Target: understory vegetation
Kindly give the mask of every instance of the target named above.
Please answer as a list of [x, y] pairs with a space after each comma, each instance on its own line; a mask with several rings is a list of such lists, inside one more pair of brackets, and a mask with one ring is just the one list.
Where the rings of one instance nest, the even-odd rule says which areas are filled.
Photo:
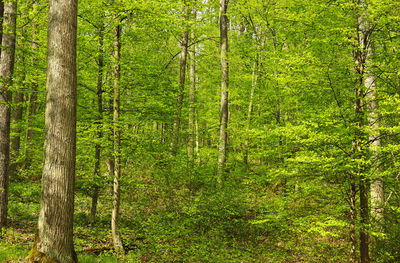
[[[184, 165], [177, 167], [172, 163], [159, 163], [151, 168], [139, 167], [132, 167], [136, 176], [124, 177], [122, 184], [124, 189], [122, 198], [120, 229], [126, 254], [120, 255], [114, 253], [110, 234], [111, 184], [107, 182], [101, 192], [96, 223], [91, 223], [89, 217], [91, 202], [83, 181], [78, 179], [75, 200], [74, 236], [75, 249], [81, 262], [328, 262], [348, 262], [348, 247], [346, 237], [348, 231], [345, 214], [339, 212], [337, 203], [340, 198], [335, 192], [335, 185], [316, 181], [320, 185], [309, 189], [309, 183], [298, 186], [299, 190], [288, 189], [287, 196], [283, 197], [279, 194], [281, 186], [265, 182], [258, 184], [254, 183], [260, 175], [255, 172], [245, 172], [245, 167], [232, 168], [231, 175], [221, 188], [215, 185], [213, 167], [201, 167], [197, 173]], [[18, 262], [26, 257], [34, 239], [39, 209], [40, 183], [36, 181], [11, 183], [9, 215], [12, 221], [1, 242], [0, 259], [7, 262]], [[174, 166], [173, 172], [160, 172]], [[326, 197], [326, 189], [330, 189], [330, 194]], [[342, 210], [346, 211], [346, 205], [342, 203]]]

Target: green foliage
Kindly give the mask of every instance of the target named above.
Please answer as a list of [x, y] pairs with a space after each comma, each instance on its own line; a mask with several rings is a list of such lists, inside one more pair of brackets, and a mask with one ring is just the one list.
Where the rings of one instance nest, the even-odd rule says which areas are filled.
[[[357, 42], [357, 1], [251, 0], [235, 0], [228, 3], [230, 76], [229, 91], [228, 157], [222, 186], [216, 183], [216, 164], [219, 135], [220, 71], [218, 13], [218, 1], [187, 1], [190, 7], [197, 7], [197, 19], [192, 14], [186, 22], [183, 15], [183, 1], [172, 0], [132, 1], [123, 0], [111, 2], [81, 0], [79, 4], [78, 29], [78, 84], [76, 182], [74, 223], [75, 231], [75, 247], [81, 262], [347, 262], [349, 250], [350, 199], [349, 191], [354, 175], [356, 182], [362, 175], [371, 181], [383, 178], [386, 200], [383, 224], [371, 218], [371, 256], [377, 262], [396, 262], [400, 260], [399, 196], [400, 152], [399, 46], [400, 38], [398, 31], [400, 6], [398, 1], [371, 0], [366, 11], [374, 25], [372, 33], [374, 56], [369, 65], [377, 76], [379, 127], [367, 126], [370, 108], [365, 107], [364, 126], [358, 127], [358, 115], [354, 112], [356, 80], [353, 52], [361, 48]], [[20, 1], [14, 86], [11, 91], [23, 93], [23, 119], [12, 124], [12, 139], [20, 134], [21, 144], [18, 156], [12, 162], [20, 164], [17, 177], [11, 179], [9, 201], [9, 226], [0, 242], [0, 260], [18, 260], [26, 256], [31, 245], [39, 210], [45, 101], [47, 1], [40, 0], [35, 7], [32, 1]], [[110, 231], [113, 175], [106, 164], [114, 155], [112, 127], [112, 85], [114, 28], [117, 22], [121, 22], [121, 118], [117, 124], [121, 131], [121, 148], [122, 184], [120, 230], [126, 251], [125, 255], [114, 255]], [[178, 149], [173, 155], [171, 148], [179, 87], [181, 36], [186, 27], [190, 29], [189, 51], [196, 51], [196, 102], [191, 106], [188, 98], [189, 68], [186, 74]], [[197, 124], [195, 158], [189, 159], [187, 149], [191, 134], [188, 125], [189, 112], [193, 107]], [[369, 148], [368, 134], [378, 133], [381, 139], [378, 162]], [[99, 197], [96, 221], [90, 218], [91, 200], [98, 187]], [[102, 113], [97, 110], [99, 69], [102, 73]], [[354, 155], [355, 134], [361, 134], [364, 150]], [[100, 175], [95, 175], [95, 144], [100, 146]], [[357, 218], [356, 227], [358, 235], [362, 225]], [[33, 130], [33, 137], [28, 139], [27, 130]], [[99, 57], [103, 56], [103, 67], [99, 68]], [[366, 106], [370, 99], [362, 98]], [[36, 111], [28, 114], [33, 105]]]

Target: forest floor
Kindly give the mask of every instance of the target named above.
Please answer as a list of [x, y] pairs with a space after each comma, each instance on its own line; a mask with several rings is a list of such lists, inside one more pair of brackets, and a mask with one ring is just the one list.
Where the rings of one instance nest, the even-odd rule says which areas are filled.
[[[81, 263], [90, 262], [277, 262], [347, 262], [346, 252], [348, 247], [345, 237], [347, 226], [325, 213], [329, 209], [329, 200], [318, 199], [308, 200], [305, 196], [292, 200], [283, 201], [282, 196], [278, 196], [272, 191], [261, 188], [243, 192], [244, 187], [231, 186], [231, 188], [215, 190], [193, 183], [179, 186], [170, 181], [168, 187], [161, 189], [160, 184], [145, 178], [139, 179], [134, 183], [135, 191], [126, 184], [121, 209], [121, 224], [120, 229], [127, 254], [118, 256], [113, 253], [109, 223], [111, 207], [111, 201], [108, 186], [104, 189], [99, 201], [97, 222], [90, 225], [89, 214], [91, 201], [84, 186], [80, 185], [79, 178], [75, 198], [74, 233], [75, 250]], [[40, 182], [12, 182], [10, 186], [9, 207], [9, 228], [4, 230], [3, 237], [0, 241], [0, 262], [22, 262], [28, 254], [33, 241], [38, 218], [40, 194]], [[318, 217], [324, 213], [324, 218]]]

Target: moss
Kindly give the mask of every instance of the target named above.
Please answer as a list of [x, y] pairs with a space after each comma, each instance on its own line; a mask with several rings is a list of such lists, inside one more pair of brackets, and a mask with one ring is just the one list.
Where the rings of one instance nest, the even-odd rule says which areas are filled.
[[39, 251], [38, 251], [36, 247], [33, 247], [29, 253], [29, 254], [27, 258], [27, 262], [32, 263], [57, 263], [57, 260], [55, 260], [47, 256], [43, 253]]
[[54, 259], [49, 257], [37, 249], [37, 245], [39, 242], [39, 237], [37, 231], [36, 233], [34, 242], [27, 258], [26, 257], [26, 262], [31, 263], [58, 263], [58, 261]]

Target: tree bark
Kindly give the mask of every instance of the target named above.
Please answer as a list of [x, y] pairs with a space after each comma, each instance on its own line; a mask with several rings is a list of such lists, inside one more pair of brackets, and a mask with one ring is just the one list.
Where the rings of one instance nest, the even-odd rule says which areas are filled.
[[261, 67], [261, 58], [257, 55], [256, 61], [254, 62], [254, 66], [252, 74], [252, 85], [250, 93], [249, 103], [247, 116], [246, 129], [246, 133], [244, 149], [244, 156], [243, 160], [246, 165], [248, 164], [249, 146], [249, 138], [248, 134], [250, 129], [253, 109], [254, 95], [258, 82], [258, 77], [260, 73]]
[[[4, 1], [2, 0], [0, 0], [0, 17], [4, 18]], [[2, 43], [3, 27], [3, 19], [0, 19], [0, 43]], [[0, 47], [0, 54], [1, 56], [2, 47]]]
[[[359, 158], [366, 158], [366, 154], [363, 146], [367, 140], [367, 136], [363, 130], [365, 125], [364, 121], [366, 112], [365, 111], [366, 102], [365, 104], [366, 84], [365, 79], [366, 69], [366, 65], [368, 54], [368, 50], [371, 44], [370, 39], [370, 35], [372, 31], [367, 18], [367, 1], [363, 0], [360, 0], [357, 12], [357, 37], [358, 43], [355, 53], [356, 72], [358, 76], [356, 94], [356, 123], [357, 127], [356, 142], [356, 149]], [[364, 164], [359, 169], [359, 183], [360, 205], [360, 263], [367, 263], [370, 261], [369, 254], [369, 236], [368, 232], [369, 224], [369, 214], [370, 214], [368, 193], [369, 195], [369, 180], [366, 176], [366, 169]]]
[[[185, 25], [185, 30], [182, 36], [181, 46], [180, 61], [179, 87], [178, 91], [177, 106], [175, 119], [173, 129], [173, 139], [171, 148], [172, 150], [172, 154], [175, 155], [178, 147], [180, 135], [179, 132], [180, 130], [181, 116], [183, 101], [184, 90], [185, 84], [187, 59], [188, 49], [189, 29], [187, 25]], [[190, 13], [188, 4], [186, 0], [184, 0], [184, 5], [185, 21], [187, 22], [189, 19], [189, 13]]]
[[102, 119], [103, 111], [103, 101], [102, 97], [103, 93], [103, 74], [104, 62], [103, 51], [104, 53], [103, 46], [103, 26], [100, 27], [99, 34], [99, 46], [98, 65], [97, 88], [97, 123], [96, 121], [97, 129], [97, 141], [95, 147], [95, 165], [94, 172], [95, 182], [93, 186], [91, 213], [90, 217], [92, 223], [95, 222], [96, 215], [97, 211], [97, 206], [99, 194], [99, 185], [98, 181], [101, 177], [100, 167], [101, 161], [101, 140], [103, 135], [102, 132], [102, 127], [103, 117]]
[[[189, 161], [193, 161], [194, 157], [195, 143], [195, 123], [196, 101], [196, 60], [195, 62], [196, 57], [195, 55], [196, 49], [196, 45], [193, 45], [193, 50], [189, 51], [190, 65], [190, 76], [189, 99], [189, 129], [188, 152]], [[194, 7], [193, 12], [194, 19], [196, 19], [196, 10]], [[191, 36], [193, 42], [195, 38], [193, 30]]]
[[[26, 120], [25, 144], [24, 154], [25, 158], [24, 162], [23, 169], [26, 169], [30, 167], [32, 160], [32, 149], [33, 143], [34, 131], [31, 127], [31, 123], [36, 113], [37, 101], [37, 96], [38, 84], [37, 75], [38, 57], [34, 54], [32, 58], [32, 64], [34, 73], [33, 76], [32, 81], [30, 84], [31, 88], [29, 96], [29, 102], [27, 107]], [[32, 39], [33, 39], [31, 47], [33, 51], [36, 51], [38, 47], [37, 43], [38, 33], [38, 26], [35, 22], [32, 25]], [[34, 14], [38, 15], [38, 0], [34, 0], [32, 9]]]
[[115, 64], [113, 72], [113, 113], [114, 147], [114, 170], [113, 193], [113, 204], [111, 224], [113, 244], [116, 251], [119, 252], [123, 252], [123, 247], [121, 237], [119, 231], [119, 224], [120, 202], [120, 192], [121, 194], [120, 185], [121, 168], [120, 159], [120, 129], [119, 125], [120, 105], [120, 94], [119, 90], [120, 74], [120, 51], [121, 47], [120, 40], [121, 26], [117, 25], [115, 32], [114, 38], [114, 54]]
[[3, 17], [4, 21], [2, 43], [3, 51], [2, 49], [0, 60], [0, 119], [0, 230], [7, 225], [8, 189], [9, 150], [10, 144], [10, 111], [11, 95], [9, 88], [12, 84], [12, 77], [14, 70], [15, 48], [16, 30], [17, 2], [7, 2], [4, 6], [4, 13]]
[[22, 164], [19, 161], [19, 156], [21, 141], [21, 136], [22, 130], [20, 126], [22, 120], [24, 107], [23, 109], [24, 97], [22, 91], [16, 91], [14, 96], [12, 116], [12, 123], [14, 127], [13, 133], [16, 134], [11, 138], [10, 145], [10, 155], [9, 178], [12, 180], [17, 174], [18, 167]]
[[227, 134], [228, 120], [228, 111], [229, 105], [228, 98], [229, 76], [228, 51], [228, 24], [227, 11], [229, 0], [220, 0], [220, 8], [219, 12], [220, 24], [220, 32], [221, 64], [221, 87], [220, 120], [219, 138], [218, 155], [217, 179], [217, 183], [221, 185], [226, 161], [227, 147], [227, 142], [228, 138]]
[[76, 71], [76, 46], [77, 24], [77, 0], [68, 0], [62, 1], [50, 0], [48, 12], [47, 63], [47, 90], [45, 120], [44, 165], [43, 164], [42, 189], [38, 227], [38, 236], [28, 257], [28, 262], [59, 262], [63, 263], [78, 262], [73, 243], [74, 186], [75, 176], [76, 136], [76, 90], [77, 86]]
[[357, 245], [356, 234], [356, 221], [357, 217], [356, 200], [356, 186], [355, 177], [353, 173], [351, 171], [350, 178], [350, 229], [349, 233], [350, 237], [350, 258], [349, 262], [352, 263], [356, 263], [357, 261], [357, 256], [356, 249]]
[[365, 28], [363, 29], [368, 35], [364, 41], [366, 41], [365, 46], [365, 65], [364, 84], [366, 91], [368, 115], [368, 122], [370, 129], [369, 139], [372, 165], [371, 170], [373, 180], [371, 186], [371, 215], [377, 225], [379, 225], [374, 229], [381, 232], [381, 228], [384, 222], [384, 206], [385, 200], [383, 179], [381, 175], [380, 160], [380, 153], [379, 153], [381, 145], [379, 113], [378, 94], [376, 82], [377, 78], [373, 69], [372, 68], [373, 50], [372, 41], [372, 28], [366, 13], [366, 5], [364, 11], [360, 18], [362, 23]]

